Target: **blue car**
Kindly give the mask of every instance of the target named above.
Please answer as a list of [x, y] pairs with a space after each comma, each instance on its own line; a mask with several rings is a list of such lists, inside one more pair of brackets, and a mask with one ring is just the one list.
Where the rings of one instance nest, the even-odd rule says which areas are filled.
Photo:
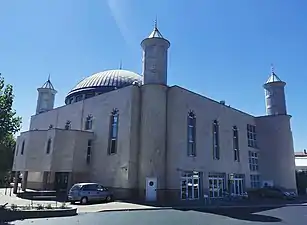
[[82, 204], [87, 204], [88, 202], [105, 201], [109, 202], [113, 200], [113, 195], [108, 189], [97, 183], [78, 183], [73, 185], [68, 194], [68, 201], [72, 203], [79, 202]]

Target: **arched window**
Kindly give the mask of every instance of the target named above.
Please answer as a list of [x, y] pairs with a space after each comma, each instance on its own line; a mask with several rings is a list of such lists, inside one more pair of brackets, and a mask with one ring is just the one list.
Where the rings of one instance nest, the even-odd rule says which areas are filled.
[[213, 133], [213, 159], [219, 160], [220, 158], [220, 154], [219, 137], [219, 124], [217, 120], [214, 120], [213, 123], [212, 131]]
[[195, 112], [190, 111], [188, 114], [187, 121], [188, 121], [188, 125], [187, 129], [188, 129], [187, 133], [188, 141], [188, 150], [187, 152], [188, 156], [196, 157], [196, 117], [194, 113]]
[[24, 140], [22, 143], [21, 155], [23, 155], [24, 154], [25, 142]]
[[17, 157], [18, 154], [19, 148], [19, 143], [16, 147], [15, 152]]
[[110, 117], [110, 126], [109, 139], [109, 143], [108, 154], [116, 154], [117, 150], [117, 144], [118, 134], [118, 130], [119, 114], [117, 109], [113, 109], [113, 110]]
[[93, 116], [92, 115], [88, 115], [85, 122], [85, 130], [91, 130], [92, 128]]
[[50, 153], [52, 140], [50, 139], [48, 139], [46, 151], [47, 155], [48, 154]]
[[234, 160], [239, 162], [240, 161], [239, 152], [239, 141], [238, 130], [236, 126], [233, 126], [233, 146], [234, 156]]

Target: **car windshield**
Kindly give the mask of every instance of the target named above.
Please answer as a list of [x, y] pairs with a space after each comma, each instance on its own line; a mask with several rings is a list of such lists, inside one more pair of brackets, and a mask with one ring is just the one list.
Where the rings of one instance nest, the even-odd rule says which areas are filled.
[[70, 191], [73, 191], [80, 190], [81, 186], [79, 185], [74, 185], [71, 189]]

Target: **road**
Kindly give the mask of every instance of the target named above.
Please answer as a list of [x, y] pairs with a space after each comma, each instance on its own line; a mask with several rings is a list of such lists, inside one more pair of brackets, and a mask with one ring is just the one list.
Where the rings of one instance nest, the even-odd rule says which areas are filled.
[[125, 211], [119, 212], [84, 213], [74, 217], [51, 218], [47, 219], [35, 219], [20, 221], [15, 221], [11, 224], [20, 225], [51, 225], [55, 224], [60, 225], [86, 225], [97, 224], [120, 225], [158, 225], [162, 224], [167, 225], [224, 225], [242, 225], [247, 224], [252, 225], [256, 224], [293, 225], [299, 225], [306, 224], [307, 218], [307, 206], [285, 206], [287, 207], [275, 208], [250, 208], [228, 209], [220, 209], [209, 212], [205, 212], [201, 210], [189, 210], [185, 211], [172, 209], [156, 210]]

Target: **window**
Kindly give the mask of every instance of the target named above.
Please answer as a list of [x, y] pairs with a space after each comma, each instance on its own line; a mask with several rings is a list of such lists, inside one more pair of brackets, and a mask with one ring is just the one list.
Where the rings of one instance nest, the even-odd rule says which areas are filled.
[[71, 121], [69, 120], [67, 120], [65, 124], [65, 129], [68, 130], [71, 128]]
[[255, 125], [247, 124], [247, 132], [248, 146], [250, 147], [257, 148], [256, 133], [256, 127]]
[[88, 140], [87, 148], [87, 152], [86, 159], [87, 164], [89, 164], [91, 160], [92, 145], [92, 140]]
[[78, 95], [77, 97], [76, 95], [76, 102], [83, 100], [83, 96], [82, 95]]
[[86, 119], [85, 126], [85, 130], [91, 130], [92, 128], [93, 116], [92, 115], [88, 115]]
[[250, 175], [251, 184], [251, 188], [259, 188], [261, 187], [260, 183], [261, 185], [260, 180], [260, 175], [256, 174], [258, 175]]
[[233, 145], [234, 157], [234, 161], [238, 161], [238, 162], [240, 161], [239, 150], [239, 143], [238, 130], [236, 126], [233, 126]]
[[249, 162], [250, 170], [253, 171], [258, 171], [259, 167], [258, 162], [258, 153], [256, 152], [249, 151]]
[[220, 173], [209, 173], [209, 197], [212, 198], [220, 198], [224, 197], [224, 192], [226, 189], [226, 181], [225, 183], [226, 174]]
[[15, 150], [16, 152], [16, 157], [18, 155], [19, 145], [17, 145]]
[[72, 104], [74, 100], [73, 96], [72, 98], [69, 99], [69, 104]]
[[85, 95], [85, 99], [90, 98], [95, 96], [95, 93], [88, 93]]
[[217, 120], [214, 120], [213, 125], [213, 159], [218, 160], [220, 159], [219, 136], [219, 125]]
[[118, 129], [118, 123], [119, 117], [118, 110], [116, 109], [114, 109], [111, 114], [110, 122], [110, 126], [109, 143], [108, 154], [116, 154], [117, 150], [116, 148], [117, 148]]
[[48, 155], [50, 153], [51, 145], [52, 142], [50, 138], [47, 143], [47, 147], [46, 152]]
[[196, 119], [195, 115], [192, 111], [188, 113], [188, 133], [187, 131], [188, 137], [188, 148], [187, 155], [190, 156], [195, 157], [196, 155]]
[[24, 140], [22, 144], [21, 155], [23, 155], [24, 154], [25, 142]]

